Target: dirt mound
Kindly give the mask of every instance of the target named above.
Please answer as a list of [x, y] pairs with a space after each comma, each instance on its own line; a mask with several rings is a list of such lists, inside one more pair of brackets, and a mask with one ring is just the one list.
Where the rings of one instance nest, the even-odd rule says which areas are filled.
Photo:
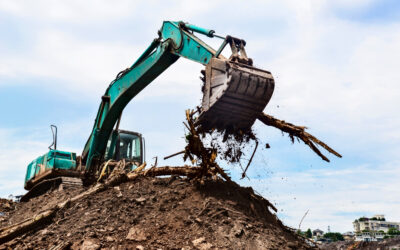
[[[269, 211], [269, 202], [254, 193], [251, 188], [244, 188], [237, 185], [219, 180], [211, 180], [201, 183], [179, 178], [140, 178], [134, 182], [128, 182], [84, 198], [57, 212], [52, 221], [3, 245], [13, 249], [20, 248], [43, 249], [57, 246], [57, 249], [98, 249], [102, 248], [119, 249], [272, 249], [311, 249], [308, 244], [280, 222], [275, 215]], [[26, 203], [18, 203], [16, 208], [2, 225], [11, 224], [30, 217], [42, 210], [77, 194], [84, 191], [84, 187], [73, 190], [55, 190], [43, 196], [35, 198]]]

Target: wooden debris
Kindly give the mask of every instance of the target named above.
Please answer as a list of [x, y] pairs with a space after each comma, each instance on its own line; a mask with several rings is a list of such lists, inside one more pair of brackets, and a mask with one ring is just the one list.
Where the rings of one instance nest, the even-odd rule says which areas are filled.
[[218, 174], [223, 177], [227, 181], [231, 181], [230, 177], [226, 174], [222, 168], [216, 163], [217, 154], [217, 150], [214, 148], [209, 148], [205, 147], [202, 141], [201, 136], [195, 125], [195, 120], [194, 116], [196, 112], [194, 111], [186, 110], [186, 116], [187, 124], [185, 125], [189, 130], [186, 139], [188, 143], [184, 151], [184, 161], [188, 158], [194, 163], [196, 162], [201, 167], [199, 178], [208, 175], [214, 176]]
[[246, 177], [246, 172], [252, 161], [258, 146], [258, 142], [256, 139], [255, 143], [256, 141], [256, 145], [249, 161], [247, 165], [242, 174], [242, 178], [240, 179], [242, 179]]
[[172, 154], [168, 156], [164, 157], [164, 160], [166, 160], [173, 157], [178, 155], [183, 154], [187, 151], [183, 150], [182, 151]]
[[309, 146], [313, 151], [325, 161], [329, 162], [329, 160], [326, 156], [322, 154], [315, 144], [320, 145], [329, 152], [340, 158], [342, 157], [341, 155], [331, 148], [326, 144], [304, 130], [307, 128], [303, 126], [297, 126], [275, 118], [271, 116], [261, 112], [257, 118], [266, 125], [274, 127], [279, 129], [284, 132], [288, 133], [293, 144], [295, 137], [302, 140], [305, 144]]

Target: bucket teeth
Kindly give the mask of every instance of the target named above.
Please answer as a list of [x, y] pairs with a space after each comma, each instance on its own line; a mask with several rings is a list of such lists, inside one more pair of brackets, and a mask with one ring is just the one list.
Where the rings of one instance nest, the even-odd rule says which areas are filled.
[[203, 91], [202, 107], [198, 122], [205, 131], [213, 129], [222, 130], [229, 129], [246, 131], [251, 128], [255, 121], [258, 114], [264, 110], [272, 95], [274, 88], [274, 80], [270, 72], [246, 65], [233, 62], [222, 59], [213, 58], [206, 67], [205, 76], [205, 85]]

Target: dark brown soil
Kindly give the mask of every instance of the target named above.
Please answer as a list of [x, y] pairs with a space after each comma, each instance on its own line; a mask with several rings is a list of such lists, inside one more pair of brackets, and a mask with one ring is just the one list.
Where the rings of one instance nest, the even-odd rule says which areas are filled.
[[[88, 197], [71, 204], [69, 208], [59, 211], [52, 221], [3, 245], [0, 249], [48, 249], [54, 247], [53, 249], [207, 249], [311, 249], [310, 245], [281, 223], [274, 214], [269, 211], [268, 202], [261, 197], [255, 194], [251, 188], [244, 188], [232, 183], [224, 182], [220, 180], [207, 180], [203, 184], [185, 179], [170, 177], [172, 178], [141, 178], [134, 182], [128, 182]], [[26, 203], [18, 203], [15, 209], [6, 216], [6, 220], [1, 223], [2, 227], [31, 217], [41, 211], [84, 191], [84, 187], [73, 190], [54, 190], [40, 197], [35, 198]]]

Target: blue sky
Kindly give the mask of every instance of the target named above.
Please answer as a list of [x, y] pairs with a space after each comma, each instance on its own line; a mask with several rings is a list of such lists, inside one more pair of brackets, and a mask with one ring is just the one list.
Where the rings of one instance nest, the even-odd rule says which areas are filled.
[[[296, 228], [306, 210], [310, 210], [302, 225], [302, 229], [317, 228], [344, 232], [352, 229], [352, 221], [357, 217], [385, 214], [388, 220], [400, 221], [400, 203], [398, 196], [400, 173], [400, 119], [398, 108], [400, 104], [399, 70], [400, 50], [400, 4], [395, 0], [385, 1], [311, 1], [204, 1], [201, 5], [185, 1], [173, 1], [167, 5], [161, 1], [70, 1], [58, 2], [41, 0], [34, 1], [0, 1], [0, 172], [0, 197], [22, 193], [25, 168], [29, 162], [46, 151], [51, 142], [50, 123], [59, 127], [59, 148], [80, 153], [91, 130], [101, 97], [109, 83], [119, 71], [131, 65], [156, 36], [163, 20], [182, 20], [214, 30], [219, 34], [228, 34], [244, 38], [247, 42], [247, 52], [257, 66], [272, 71], [276, 81], [276, 90], [265, 112], [296, 124], [308, 126], [310, 132], [329, 144], [343, 155], [343, 159], [336, 159], [330, 154], [331, 163], [325, 163], [302, 144], [291, 144], [288, 138], [275, 129], [266, 127], [257, 122], [254, 127], [262, 141], [271, 145], [271, 149], [259, 150], [249, 171], [249, 179], [239, 180], [240, 166], [224, 166], [241, 185], [251, 186], [279, 208], [278, 216], [288, 225]], [[121, 128], [141, 132], [146, 138], [148, 163], [155, 156], [162, 157], [180, 150], [184, 147], [183, 130], [184, 109], [196, 106], [201, 99], [199, 73], [203, 66], [181, 58], [136, 97], [124, 111]], [[176, 157], [158, 164], [173, 165], [183, 164], [180, 158]], [[219, 41], [204, 39], [216, 48]]]

